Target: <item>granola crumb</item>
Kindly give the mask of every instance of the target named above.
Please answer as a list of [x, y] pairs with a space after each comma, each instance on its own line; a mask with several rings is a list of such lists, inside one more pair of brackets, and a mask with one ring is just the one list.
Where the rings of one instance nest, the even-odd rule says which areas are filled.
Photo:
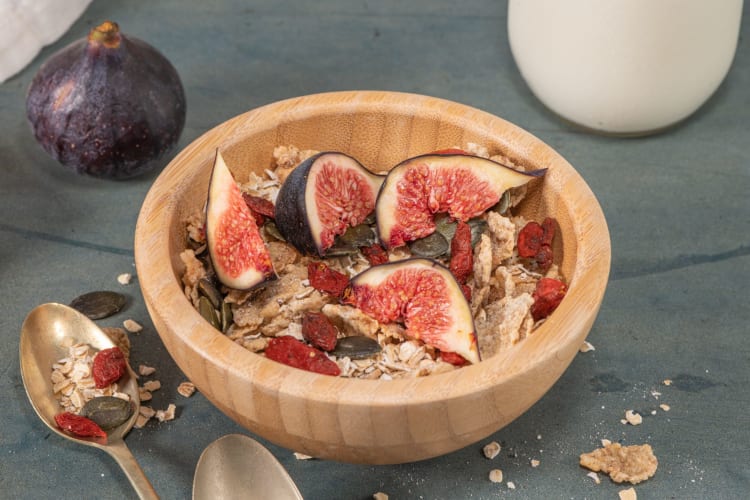
[[503, 474], [502, 470], [498, 469], [494, 469], [489, 472], [489, 480], [494, 483], [501, 483], [503, 480]]
[[141, 414], [139, 414], [134, 425], [135, 428], [139, 429], [144, 427], [150, 419], [150, 417], [147, 417]]
[[579, 349], [579, 352], [584, 353], [588, 352], [596, 350], [595, 349], [595, 348], [592, 344], [587, 341], [584, 341], [584, 342]]
[[129, 285], [132, 279], [132, 274], [128, 273], [123, 273], [119, 275], [118, 274], [117, 281], [122, 285]]
[[489, 459], [493, 459], [501, 452], [501, 446], [497, 441], [493, 441], [483, 447], [483, 452], [485, 457]]
[[514, 482], [510, 481], [507, 482], [507, 486], [510, 490], [514, 490], [516, 487]]
[[540, 461], [537, 459], [531, 459], [530, 462], [531, 467], [535, 468], [539, 466], [540, 465]]
[[632, 410], [627, 410], [625, 414], [625, 418], [626, 422], [633, 426], [640, 425], [642, 422], [642, 417], [639, 413], [635, 412]]
[[188, 398], [192, 396], [196, 390], [195, 385], [191, 382], [183, 382], [177, 387], [177, 392], [184, 397]]
[[313, 457], [309, 455], [298, 452], [294, 452], [294, 455], [297, 460], [309, 460], [313, 459]]
[[667, 404], [660, 404], [659, 406], [661, 410], [666, 411], [664, 412], [670, 411], [671, 407]]
[[663, 382], [664, 385], [666, 386], [670, 386], [672, 384], [672, 380], [670, 379], [665, 379]]
[[587, 477], [590, 477], [594, 482], [597, 485], [601, 483], [601, 480], [598, 474], [597, 473], [592, 471], [587, 474]]
[[625, 489], [619, 491], [618, 494], [620, 500], [637, 500], [637, 494], [634, 488], [632, 486], [631, 488]]
[[147, 376], [151, 375], [156, 372], [156, 368], [149, 366], [141, 364], [138, 368], [138, 373], [143, 376]]
[[151, 392], [147, 390], [140, 386], [139, 391], [139, 397], [141, 402], [146, 402], [151, 400], [152, 396]]
[[376, 492], [378, 493], [373, 494], [373, 500], [387, 500], [390, 498], [389, 497], [386, 493], [380, 492]]
[[149, 392], [153, 392], [160, 389], [161, 388], [161, 384], [159, 380], [152, 380], [144, 383], [142, 387], [144, 389]]
[[176, 404], [169, 404], [167, 410], [158, 410], [155, 416], [160, 422], [169, 421], [173, 420], [175, 418]]
[[649, 444], [628, 446], [623, 446], [618, 443], [614, 443], [580, 455], [580, 465], [596, 472], [606, 472], [615, 483], [629, 482], [635, 484], [648, 479], [654, 475], [658, 466], [658, 461]]
[[124, 328], [129, 332], [134, 333], [139, 333], [142, 331], [143, 327], [137, 322], [131, 319], [126, 319], [123, 323]]

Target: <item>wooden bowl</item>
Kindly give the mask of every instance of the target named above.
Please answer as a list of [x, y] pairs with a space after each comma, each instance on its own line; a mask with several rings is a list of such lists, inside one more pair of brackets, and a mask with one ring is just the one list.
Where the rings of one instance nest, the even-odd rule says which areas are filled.
[[[154, 324], [172, 357], [197, 388], [219, 409], [248, 430], [279, 445], [320, 458], [357, 463], [380, 464], [409, 462], [445, 454], [484, 439], [522, 414], [552, 386], [573, 359], [595, 320], [609, 276], [610, 242], [606, 222], [596, 198], [574, 168], [550, 147], [520, 128], [487, 113], [454, 102], [411, 94], [357, 91], [329, 93], [294, 98], [267, 105], [232, 118], [204, 134], [178, 154], [154, 183], [140, 211], [135, 238], [135, 258], [142, 293]], [[482, 362], [447, 373], [420, 378], [388, 381], [349, 379], [319, 375], [282, 365], [242, 348], [211, 327], [184, 297], [180, 280], [184, 268], [178, 256], [186, 245], [184, 218], [204, 205], [215, 150], [219, 148], [238, 182], [247, 180], [248, 172], [270, 167], [274, 146], [294, 144], [301, 149], [342, 150], [375, 169], [388, 168], [408, 157], [473, 141], [506, 154], [518, 163], [550, 168], [543, 181], [536, 183], [521, 207], [521, 213], [536, 220], [553, 215], [559, 223], [558, 242], [563, 253], [561, 268], [570, 288], [561, 305], [535, 333], [509, 350]]]

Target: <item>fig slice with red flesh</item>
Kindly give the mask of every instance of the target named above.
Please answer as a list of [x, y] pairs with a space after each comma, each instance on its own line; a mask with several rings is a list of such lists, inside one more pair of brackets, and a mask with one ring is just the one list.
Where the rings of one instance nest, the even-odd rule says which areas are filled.
[[506, 190], [523, 185], [535, 178], [541, 177], [547, 170], [520, 171], [488, 159], [471, 155], [446, 153], [422, 155], [406, 160], [395, 167], [389, 172], [379, 192], [376, 203], [376, 215], [378, 232], [382, 243], [386, 248], [395, 248], [414, 240], [428, 236], [435, 231], [434, 215], [440, 213], [448, 213], [451, 218], [466, 222], [470, 219], [478, 216], [496, 204]]
[[244, 200], [241, 192], [219, 151], [217, 150], [210, 181], [206, 210], [206, 236], [209, 253], [218, 280], [227, 287], [242, 290], [249, 289], [265, 281], [276, 278], [269, 252], [262, 238], [254, 216]]
[[470, 306], [463, 294], [461, 288], [449, 270], [434, 260], [422, 258], [411, 258], [373, 266], [352, 278], [348, 287], [344, 292], [342, 301], [357, 308], [382, 323], [402, 322], [406, 328], [406, 335], [442, 351], [457, 353], [472, 364], [480, 361], [477, 339]]
[[385, 176], [371, 172], [352, 157], [340, 152], [323, 152], [310, 157], [294, 169], [284, 182], [276, 199], [275, 217], [276, 226], [287, 241], [303, 254], [325, 256], [327, 251], [334, 243], [336, 236], [344, 234], [348, 228], [362, 223], [374, 210], [376, 197]]

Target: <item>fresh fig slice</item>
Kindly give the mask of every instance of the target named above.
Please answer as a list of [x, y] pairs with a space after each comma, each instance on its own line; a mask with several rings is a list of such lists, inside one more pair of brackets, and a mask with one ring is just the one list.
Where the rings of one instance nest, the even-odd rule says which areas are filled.
[[310, 157], [294, 169], [282, 186], [277, 197], [275, 213], [277, 226], [283, 237], [303, 254], [325, 256], [326, 252], [334, 243], [335, 236], [345, 234], [348, 227], [360, 224], [374, 211], [377, 194], [385, 176], [376, 174], [368, 170], [355, 159], [341, 152], [323, 152]]
[[374, 266], [353, 277], [343, 295], [343, 302], [355, 306], [381, 323], [404, 322], [407, 335], [445, 352], [457, 353], [472, 363], [480, 362], [480, 358], [470, 305], [464, 296], [460, 286], [448, 269], [433, 260], [421, 258], [412, 258]]
[[265, 245], [254, 217], [244, 200], [240, 190], [220, 153], [217, 151], [210, 182], [206, 210], [206, 236], [209, 253], [218, 280], [227, 287], [243, 290], [251, 288], [265, 281], [276, 278], [269, 252]]
[[410, 241], [427, 236], [435, 231], [434, 214], [447, 212], [451, 218], [466, 221], [481, 214], [496, 204], [507, 189], [520, 186], [544, 174], [546, 169], [523, 172], [485, 158], [464, 154], [428, 154], [409, 159], [399, 164], [389, 172], [380, 190], [376, 203], [376, 214], [379, 237], [386, 248], [400, 247]]

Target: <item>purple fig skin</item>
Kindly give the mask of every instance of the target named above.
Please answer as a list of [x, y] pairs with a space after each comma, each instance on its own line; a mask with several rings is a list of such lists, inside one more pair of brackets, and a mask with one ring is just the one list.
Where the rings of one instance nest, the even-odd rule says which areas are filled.
[[121, 33], [115, 23], [106, 22], [94, 29], [88, 37], [72, 43], [51, 56], [41, 67], [31, 83], [26, 100], [27, 116], [37, 141], [50, 156], [79, 173], [103, 178], [124, 179], [143, 174], [159, 165], [159, 159], [177, 143], [185, 123], [186, 106], [184, 90], [177, 71], [161, 53], [145, 42]]

